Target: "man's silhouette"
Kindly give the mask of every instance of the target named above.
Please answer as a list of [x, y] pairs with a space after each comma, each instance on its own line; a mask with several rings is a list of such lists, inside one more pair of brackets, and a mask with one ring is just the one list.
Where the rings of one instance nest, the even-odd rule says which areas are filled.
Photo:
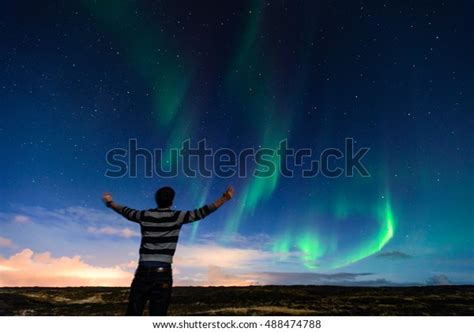
[[175, 194], [174, 190], [169, 187], [163, 187], [156, 192], [155, 197], [158, 208], [146, 210], [137, 210], [122, 206], [114, 202], [110, 193], [104, 193], [103, 200], [106, 205], [129, 220], [140, 224], [141, 231], [140, 258], [131, 287], [126, 315], [142, 315], [146, 302], [150, 301], [149, 307], [150, 315], [166, 315], [170, 301], [173, 281], [172, 276], [172, 259], [175, 252], [181, 227], [185, 224], [200, 220], [216, 210], [233, 196], [233, 188], [229, 187], [220, 198], [213, 203], [194, 210], [186, 211], [171, 210]]

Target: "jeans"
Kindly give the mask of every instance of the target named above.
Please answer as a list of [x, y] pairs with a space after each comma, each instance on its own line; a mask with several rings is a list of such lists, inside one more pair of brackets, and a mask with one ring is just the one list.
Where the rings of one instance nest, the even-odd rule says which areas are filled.
[[159, 316], [166, 315], [171, 298], [172, 288], [172, 270], [170, 269], [159, 270], [158, 268], [147, 268], [139, 266], [136, 271], [131, 286], [128, 305], [126, 315], [131, 316], [137, 316], [142, 315], [147, 301], [149, 301], [149, 311], [151, 316]]

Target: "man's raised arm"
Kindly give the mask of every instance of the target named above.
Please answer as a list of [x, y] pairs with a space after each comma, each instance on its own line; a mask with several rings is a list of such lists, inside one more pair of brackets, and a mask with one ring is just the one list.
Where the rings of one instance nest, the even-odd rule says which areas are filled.
[[143, 217], [143, 215], [144, 211], [141, 211], [122, 206], [114, 202], [113, 201], [112, 196], [110, 193], [106, 192], [103, 195], [103, 200], [107, 207], [111, 208], [112, 209], [116, 212], [120, 214], [129, 220], [135, 222], [139, 222]]
[[229, 186], [225, 192], [217, 200], [210, 204], [204, 206], [200, 208], [188, 211], [186, 211], [182, 222], [184, 224], [193, 222], [204, 218], [216, 210], [226, 202], [233, 198], [234, 190], [232, 186]]

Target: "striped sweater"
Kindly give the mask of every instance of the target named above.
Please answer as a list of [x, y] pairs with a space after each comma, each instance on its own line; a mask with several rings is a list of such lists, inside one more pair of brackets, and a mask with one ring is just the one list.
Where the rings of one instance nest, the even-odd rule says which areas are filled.
[[120, 207], [117, 211], [129, 220], [140, 224], [141, 232], [140, 257], [139, 259], [140, 263], [145, 262], [153, 262], [172, 263], [173, 256], [175, 252], [181, 227], [185, 224], [200, 220], [216, 210], [215, 204], [209, 204], [198, 209], [187, 211], [178, 211], [167, 208], [158, 208], [146, 210], [137, 210], [126, 207]]

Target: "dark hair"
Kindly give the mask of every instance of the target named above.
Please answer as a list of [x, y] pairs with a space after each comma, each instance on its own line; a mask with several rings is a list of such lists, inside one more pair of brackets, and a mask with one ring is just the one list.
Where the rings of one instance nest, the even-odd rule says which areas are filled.
[[155, 199], [157, 204], [159, 208], [163, 208], [170, 207], [173, 203], [175, 192], [171, 187], [163, 187], [156, 191], [155, 195]]

